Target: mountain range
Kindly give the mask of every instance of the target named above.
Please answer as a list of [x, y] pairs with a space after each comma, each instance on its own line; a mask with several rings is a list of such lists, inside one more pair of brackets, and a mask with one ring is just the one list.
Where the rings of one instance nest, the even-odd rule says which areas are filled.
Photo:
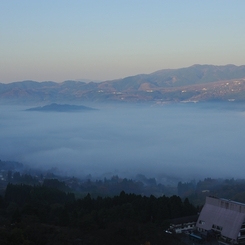
[[15, 82], [7, 84], [0, 83], [0, 103], [44, 103], [75, 102], [77, 103], [87, 101], [100, 102], [115, 101], [138, 102], [144, 102], [149, 101], [157, 103], [174, 102], [213, 101], [245, 101], [245, 65], [241, 66], [229, 65], [222, 66], [206, 65], [194, 65], [186, 68], [174, 69], [163, 69], [150, 74], [141, 74], [120, 79], [100, 82], [90, 82], [66, 81], [59, 83], [49, 81], [43, 82], [27, 81]]

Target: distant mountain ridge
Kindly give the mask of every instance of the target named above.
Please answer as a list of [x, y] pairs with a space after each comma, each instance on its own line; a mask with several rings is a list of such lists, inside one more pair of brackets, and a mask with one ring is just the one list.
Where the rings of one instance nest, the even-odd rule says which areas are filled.
[[67, 81], [61, 83], [57, 83], [50, 81], [45, 82], [25, 81], [6, 84], [0, 83], [0, 102], [5, 103], [29, 103], [52, 102], [73, 102], [92, 101], [96, 102], [115, 101], [124, 101], [131, 102], [152, 101], [157, 102], [188, 101], [230, 100], [245, 101], [245, 65], [241, 66], [229, 65], [222, 66], [206, 65], [194, 65], [189, 67], [177, 69], [166, 69], [157, 71], [150, 74], [141, 74], [120, 79], [101, 82], [91, 82]]

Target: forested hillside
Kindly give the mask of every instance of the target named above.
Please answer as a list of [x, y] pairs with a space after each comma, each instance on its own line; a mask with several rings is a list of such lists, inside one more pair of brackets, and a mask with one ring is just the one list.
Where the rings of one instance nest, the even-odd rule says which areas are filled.
[[168, 228], [170, 219], [180, 217], [192, 215], [197, 213], [197, 209], [189, 203], [188, 199], [182, 200], [177, 196], [168, 197], [164, 196], [157, 198], [153, 196], [148, 197], [134, 194], [128, 194], [123, 191], [118, 196], [92, 199], [89, 193], [84, 198], [78, 199], [71, 193], [66, 193], [57, 189], [44, 186], [37, 186], [8, 184], [4, 197], [0, 197], [0, 244], [33, 244], [37, 245], [48, 244], [145, 244], [148, 242], [152, 244], [159, 244], [159, 242], [166, 244], [177, 244], [180, 242], [176, 238], [165, 233], [164, 229]]

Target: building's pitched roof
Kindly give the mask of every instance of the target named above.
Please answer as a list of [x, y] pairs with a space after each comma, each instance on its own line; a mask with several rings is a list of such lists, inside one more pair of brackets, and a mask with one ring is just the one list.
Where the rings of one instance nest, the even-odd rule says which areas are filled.
[[222, 227], [221, 234], [226, 237], [233, 239], [237, 239], [238, 234], [243, 223], [245, 219], [245, 204], [239, 203], [224, 199], [213, 198], [211, 197], [207, 197], [206, 202], [202, 210], [197, 222], [196, 226], [203, 229], [207, 230], [211, 230], [213, 225], [217, 226]]

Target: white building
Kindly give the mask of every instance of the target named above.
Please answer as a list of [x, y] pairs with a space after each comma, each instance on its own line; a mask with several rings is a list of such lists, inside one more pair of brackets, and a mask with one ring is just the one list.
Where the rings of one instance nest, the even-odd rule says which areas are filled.
[[204, 234], [210, 232], [215, 233], [218, 238], [220, 244], [245, 244], [245, 204], [225, 199], [212, 197], [206, 197], [206, 201], [204, 206], [199, 216], [196, 226], [198, 231]]

